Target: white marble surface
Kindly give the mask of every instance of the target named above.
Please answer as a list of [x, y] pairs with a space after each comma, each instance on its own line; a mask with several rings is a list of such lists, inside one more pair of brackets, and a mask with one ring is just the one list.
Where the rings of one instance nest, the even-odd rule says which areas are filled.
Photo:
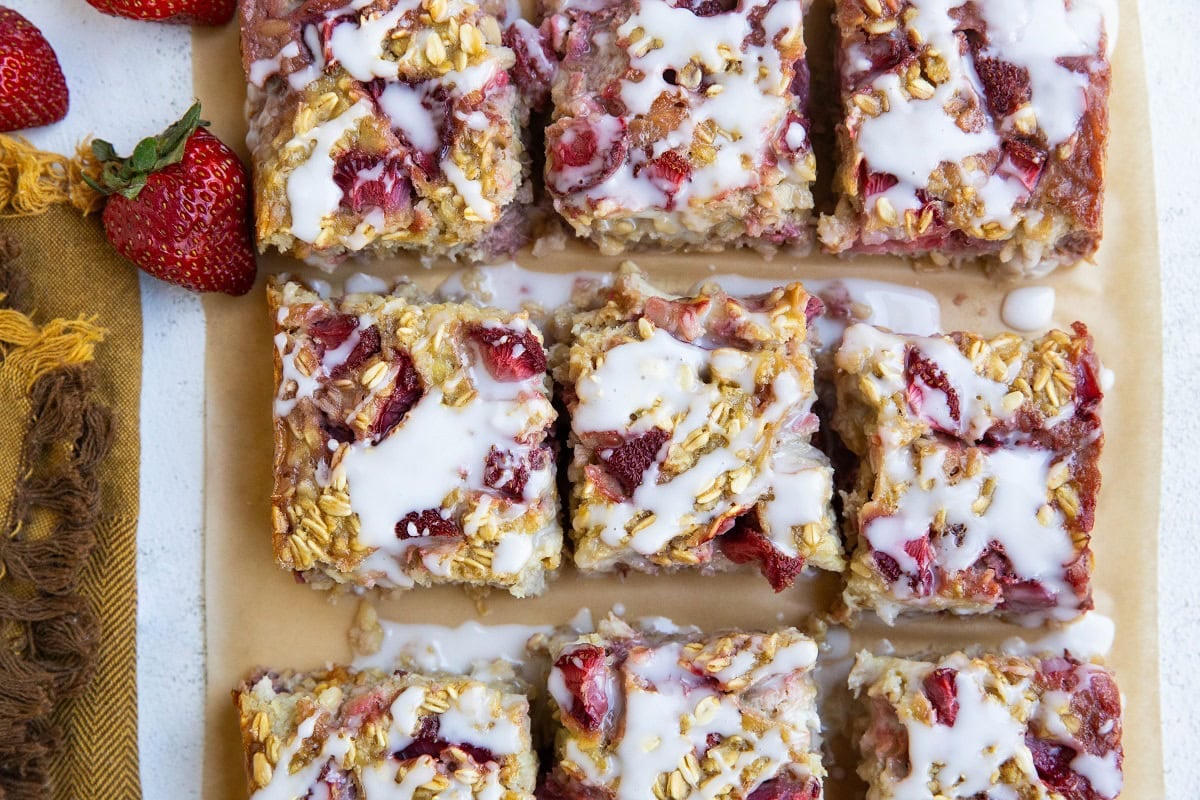
[[[141, 504], [138, 534], [138, 660], [139, 742], [144, 797], [186, 800], [200, 797], [201, 748], [194, 746], [204, 711], [203, 518], [204, 320], [198, 296], [141, 273], [144, 334], [143, 390], [141, 412]], [[64, 121], [25, 134], [43, 149], [70, 153], [88, 132], [112, 141], [119, 151], [126, 154], [141, 137], [159, 132], [185, 111], [192, 101], [191, 32], [185, 27], [142, 23], [100, 15], [81, 0], [3, 0], [39, 26], [57, 52], [71, 91], [69, 115]], [[97, 43], [120, 41], [129, 58], [99, 57]]]
[[[1193, 327], [1200, 304], [1200, 212], [1193, 198], [1200, 178], [1200, 148], [1193, 143], [1200, 126], [1200, 94], [1195, 75], [1200, 56], [1194, 37], [1200, 29], [1200, 5], [1194, 0], [1142, 0], [1142, 25], [1149, 79], [1164, 294], [1165, 439], [1162, 523], [1159, 552], [1164, 745], [1167, 798], [1195, 797], [1200, 785], [1200, 725], [1200, 699], [1189, 683], [1199, 665], [1196, 643], [1200, 636], [1200, 549], [1194, 544], [1200, 516], [1193, 494], [1176, 476], [1187, 475], [1192, 453], [1200, 453], [1200, 415], [1192, 416], [1191, 402], [1200, 394], [1200, 328]], [[202, 388], [203, 317], [196, 297], [142, 276], [145, 348], [142, 417], [142, 514], [139, 527], [139, 706], [143, 709], [172, 709], [172, 714], [143, 714], [141, 730], [143, 792], [147, 798], [199, 798], [200, 749], [194, 743], [203, 710], [202, 518], [203, 405]], [[119, 147], [128, 147], [140, 134], [156, 131], [180, 113], [190, 101], [190, 67], [186, 64], [187, 36], [182, 29], [112, 20], [92, 12], [79, 0], [4, 0], [42, 26], [56, 46], [74, 91], [69, 119], [34, 135], [42, 145], [67, 150], [86, 131], [109, 133]], [[119, 38], [134, 61], [96, 57], [95, 41]], [[121, 107], [105, 102], [114, 87], [138, 86]]]

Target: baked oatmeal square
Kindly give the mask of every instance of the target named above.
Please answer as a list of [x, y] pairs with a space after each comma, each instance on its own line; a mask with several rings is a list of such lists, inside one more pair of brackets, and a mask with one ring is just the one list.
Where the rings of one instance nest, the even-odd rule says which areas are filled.
[[531, 26], [522, 21], [502, 22], [492, 5], [442, 0], [355, 0], [349, 3], [299, 3], [294, 0], [247, 0], [241, 9], [243, 62], [248, 82], [249, 145], [254, 169], [255, 223], [260, 249], [271, 248], [329, 266], [352, 254], [389, 255], [412, 250], [423, 256], [477, 259], [515, 251], [528, 237], [522, 208], [532, 200], [525, 136], [530, 110], [516, 74], [528, 74], [528, 54], [542, 49], [525, 44]]
[[1102, 0], [836, 0], [835, 20], [840, 33], [838, 56], [843, 119], [838, 129], [839, 165], [834, 184], [840, 198], [835, 214], [820, 219], [819, 236], [828, 251], [924, 256], [940, 267], [975, 258], [1004, 273], [1039, 275], [1092, 258], [1101, 240], [1110, 79], [1109, 49], [1112, 34]]
[[580, 237], [590, 238], [607, 254], [645, 245], [692, 250], [716, 250], [748, 245], [768, 252], [781, 245], [810, 246], [812, 238], [811, 211], [815, 165], [806, 113], [808, 82], [802, 19], [807, 3], [800, 0], [746, 0], [737, 4], [706, 0], [637, 0], [633, 2], [546, 0], [543, 29], [562, 63], [553, 85], [553, 124], [546, 130], [546, 182], [557, 209]]
[[1006, 332], [990, 339], [968, 331], [933, 337], [898, 336], [862, 323], [850, 326], [835, 357], [838, 405], [832, 425], [859, 460], [856, 481], [844, 498], [845, 528], [853, 549], [844, 598], [849, 610], [872, 609], [889, 623], [906, 611], [947, 611], [959, 614], [997, 613], [1069, 620], [1091, 608], [1093, 556], [1089, 545], [1101, 477], [1098, 463], [1104, 440], [1100, 416], [1103, 374], [1086, 327], [1076, 322], [1071, 331], [1054, 330], [1034, 341]]
[[862, 758], [857, 772], [868, 785], [867, 800], [997, 800], [1020, 797], [1044, 800], [1113, 800], [1121, 793], [1123, 778], [1121, 695], [1113, 677], [1103, 666], [1065, 656], [1019, 657], [956, 653], [928, 660], [877, 657], [863, 651], [850, 674], [850, 686], [862, 705], [858, 739]]
[[463, 677], [336, 666], [308, 673], [258, 670], [232, 692], [242, 734], [245, 767], [253, 796], [289, 798], [314, 797], [377, 800], [436, 796], [485, 800], [533, 800], [538, 766], [531, 739], [529, 700], [518, 686]]
[[500, 587], [519, 597], [542, 592], [547, 572], [559, 567], [562, 543], [552, 430], [555, 420], [541, 335], [524, 312], [514, 314], [465, 304], [428, 302], [402, 283], [390, 295], [362, 293], [327, 299], [300, 282], [275, 280], [268, 289], [275, 334], [275, 476], [273, 496], [274, 549], [278, 563], [315, 587], [404, 588], [442, 583]]
[[555, 348], [555, 369], [570, 417], [572, 521], [576, 566], [587, 573], [629, 568], [650, 572], [685, 568], [726, 569], [754, 563], [777, 591], [789, 587], [806, 565], [837, 571], [845, 564], [831, 509], [832, 467], [812, 442], [820, 424], [814, 412], [814, 363], [808, 339], [808, 322], [821, 303], [796, 282], [755, 297], [735, 298], [712, 283], [685, 297], [664, 294], [648, 284], [640, 273], [627, 267], [617, 278], [603, 307], [574, 316], [570, 345]]
[[617, 617], [600, 622], [598, 633], [552, 638], [548, 693], [557, 730], [553, 765], [538, 795], [545, 800], [608, 797], [617, 800], [678, 800], [720, 797], [818, 800], [824, 778], [816, 704], [817, 690], [812, 676], [818, 645], [792, 627], [770, 632], [728, 631], [709, 635], [686, 629], [670, 633], [636, 629]]

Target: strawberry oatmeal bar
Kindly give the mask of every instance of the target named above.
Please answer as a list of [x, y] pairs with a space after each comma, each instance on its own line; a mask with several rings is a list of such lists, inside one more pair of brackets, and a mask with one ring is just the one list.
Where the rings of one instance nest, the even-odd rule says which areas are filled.
[[551, 430], [555, 420], [541, 335], [524, 313], [512, 314], [459, 303], [425, 303], [402, 283], [389, 295], [361, 293], [327, 300], [300, 283], [275, 280], [268, 289], [273, 322], [276, 378], [273, 514], [274, 548], [278, 563], [312, 585], [399, 588], [444, 583], [502, 587], [518, 597], [542, 592], [547, 571], [559, 567], [562, 541]]
[[739, 4], [711, 0], [545, 0], [543, 29], [562, 62], [553, 86], [554, 122], [546, 133], [546, 182], [557, 208], [579, 235], [594, 240], [604, 253], [617, 253], [642, 243], [703, 251], [747, 244], [768, 251], [781, 244], [811, 245], [811, 185], [816, 173], [806, 114], [808, 79], [801, 19], [807, 3], [800, 0], [745, 0]]
[[838, 54], [844, 117], [839, 129], [840, 166], [834, 183], [841, 196], [835, 215], [820, 219], [820, 238], [829, 251], [927, 256], [939, 267], [975, 257], [1006, 273], [1036, 275], [1092, 257], [1101, 239], [1110, 70], [1108, 55], [1115, 19], [1105, 19], [1106, 0], [837, 0], [835, 18], [842, 37]]
[[744, 798], [751, 800], [815, 800], [821, 796], [825, 771], [821, 761], [815, 685], [812, 676], [819, 648], [812, 640], [790, 627], [773, 632], [671, 633], [636, 630], [618, 618], [608, 617], [593, 634], [556, 637], [549, 645], [554, 663], [547, 686], [557, 730], [554, 763], [538, 795], [543, 800], [609, 799], [614, 800], [684, 800], [688, 798]]
[[999, 612], [1068, 621], [1092, 607], [1090, 538], [1100, 480], [1098, 462], [1104, 439], [1099, 414], [1101, 369], [1085, 326], [1076, 322], [1071, 333], [1055, 330], [1032, 342], [1007, 332], [989, 339], [970, 332], [929, 338], [898, 336], [861, 323], [850, 326], [835, 357], [838, 406], [832, 426], [860, 460], [855, 484], [843, 498], [846, 532], [854, 547], [844, 598], [849, 610], [874, 609], [888, 624], [904, 611], [947, 611], [959, 614]]
[[540, 39], [528, 23], [518, 22], [505, 31], [497, 17], [472, 3], [437, 0], [307, 0], [248, 0], [242, 4], [242, 52], [248, 83], [249, 147], [253, 156], [257, 237], [260, 248], [272, 247], [325, 265], [361, 251], [382, 255], [413, 249], [426, 256], [481, 258], [514, 251], [526, 240], [521, 208], [533, 198], [527, 178], [529, 158], [522, 140], [529, 113], [517, 80], [509, 72], [518, 66], [512, 43], [523, 53], [542, 54]]
[[458, 800], [532, 800], [538, 768], [531, 741], [528, 699], [516, 686], [453, 676], [433, 676], [337, 666], [311, 673], [257, 671], [232, 692], [242, 733], [246, 771], [254, 798], [320, 798], [370, 800], [452, 797]]
[[570, 415], [572, 518], [576, 565], [587, 573], [629, 568], [650, 572], [697, 566], [721, 569], [754, 562], [777, 591], [788, 587], [807, 564], [839, 572], [846, 564], [831, 511], [832, 471], [827, 458], [811, 443], [819, 423], [812, 409], [815, 398], [812, 354], [807, 338], [809, 317], [821, 307], [797, 282], [755, 297], [733, 298], [711, 284], [692, 297], [665, 295], [646, 283], [642, 274], [627, 267], [617, 278], [604, 307], [575, 315], [570, 345], [555, 348], [555, 368]]
[[1025, 658], [952, 654], [930, 662], [872, 655], [860, 652], [850, 676], [850, 687], [865, 706], [859, 740], [862, 756], [858, 773], [868, 785], [867, 800], [1111, 800], [1119, 796], [1123, 785], [1121, 697], [1113, 676], [1102, 666], [1062, 656]]

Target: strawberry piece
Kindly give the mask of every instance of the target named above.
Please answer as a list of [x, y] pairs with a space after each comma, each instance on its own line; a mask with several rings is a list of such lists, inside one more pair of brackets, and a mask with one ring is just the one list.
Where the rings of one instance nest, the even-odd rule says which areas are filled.
[[[808, 152], [811, 148], [811, 135], [808, 124], [800, 114], [794, 111], [789, 111], [783, 123], [779, 128], [773, 143], [776, 153], [789, 157], [794, 157], [799, 154]], [[802, 133], [798, 138], [793, 129], [796, 125]]]
[[822, 298], [812, 294], [807, 300], [805, 310], [806, 322], [810, 327], [814, 320], [820, 317], [825, 313], [826, 305]]
[[468, 334], [478, 345], [485, 367], [495, 380], [505, 382], [522, 381], [546, 371], [547, 363], [545, 351], [534, 332], [528, 328], [522, 331], [503, 327], [486, 327], [478, 325], [470, 328]]
[[700, 17], [708, 17], [730, 12], [738, 7], [736, 0], [677, 0], [675, 8], [685, 8]]
[[[923, 398], [922, 384], [929, 389], [941, 392], [945, 397], [950, 419], [957, 423], [961, 421], [960, 399], [945, 373], [932, 361], [923, 357], [916, 348], [909, 348], [906, 354], [905, 367], [908, 390]], [[914, 404], [914, 410], [920, 411], [918, 405]]]
[[427, 509], [419, 512], [411, 512], [401, 519], [395, 526], [396, 537], [401, 540], [405, 539], [425, 537], [446, 537], [461, 536], [463, 532], [461, 528], [455, 520], [443, 517], [439, 509]]
[[1071, 763], [1078, 755], [1077, 751], [1069, 746], [1037, 738], [1031, 733], [1026, 733], [1026, 743], [1032, 754], [1035, 768], [1040, 779], [1047, 788], [1059, 794], [1066, 800], [1100, 800], [1099, 796], [1093, 789], [1089, 781], [1071, 768]]
[[381, 351], [381, 339], [377, 325], [372, 325], [362, 331], [359, 339], [344, 362], [333, 369], [330, 374], [333, 379], [342, 378], [356, 370]]
[[102, 216], [107, 239], [122, 255], [153, 276], [198, 292], [218, 291], [238, 296], [247, 293], [255, 281], [256, 265], [250, 225], [250, 207], [247, 170], [238, 158], [225, 144], [204, 129], [198, 102], [178, 121], [159, 136], [142, 140], [128, 159], [118, 158], [110, 142], [95, 139], [91, 149], [103, 168], [98, 181], [86, 179], [93, 188], [110, 196]]
[[495, 756], [488, 748], [461, 742], [449, 742], [440, 737], [440, 719], [435, 716], [422, 717], [419, 730], [413, 742], [408, 746], [392, 755], [398, 761], [412, 760], [426, 755], [452, 764], [456, 757], [446, 752], [452, 747], [459, 749], [477, 764], [481, 765], [497, 761]]
[[584, 468], [586, 479], [599, 495], [614, 503], [622, 503], [627, 497], [619, 481], [601, 466], [589, 464]]
[[881, 551], [874, 551], [871, 555], [876, 567], [880, 573], [889, 584], [894, 583], [900, 579], [902, 571], [896, 559], [889, 555]]
[[557, 70], [557, 62], [546, 35], [526, 20], [518, 18], [503, 32], [503, 43], [513, 51], [516, 60], [512, 70], [516, 86], [532, 111], [541, 111], [547, 104], [550, 97], [550, 87]]
[[547, 171], [546, 176], [548, 188], [561, 194], [593, 188], [608, 179], [626, 159], [629, 147], [629, 136], [625, 122], [621, 118], [605, 116], [594, 121], [583, 118], [564, 118], [546, 130]]
[[923, 684], [923, 691], [933, 707], [935, 719], [938, 723], [950, 727], [954, 726], [959, 708], [956, 681], [957, 671], [949, 668], [938, 668], [925, 677]]
[[[794, 97], [796, 97], [800, 108], [807, 108], [811, 87], [811, 73], [806, 58], [801, 58], [793, 62], [793, 77], [789, 85], [789, 90]], [[802, 121], [800, 115], [790, 110], [787, 121], [791, 122], [794, 114], [796, 120]]]
[[919, 596], [927, 596], [931, 594], [934, 586], [934, 574], [930, 566], [933, 562], [934, 552], [931, 541], [928, 537], [906, 541], [902, 547], [907, 554], [917, 562], [917, 573], [910, 577], [910, 584], [914, 592]]
[[412, 195], [412, 187], [407, 177], [402, 157], [369, 154], [359, 150], [351, 150], [339, 156], [335, 163], [333, 178], [342, 193], [341, 204], [356, 213], [362, 213], [372, 208], [379, 208], [388, 214], [410, 206]]
[[660, 428], [653, 428], [645, 433], [628, 438], [623, 443], [609, 451], [606, 456], [602, 451], [600, 458], [609, 474], [616, 478], [627, 496], [632, 494], [643, 482], [645, 472], [658, 458], [659, 451], [669, 438], [668, 432]]
[[1103, 398], [1103, 393], [1099, 377], [1101, 369], [1099, 361], [1093, 349], [1093, 344], [1086, 325], [1081, 322], [1073, 322], [1072, 327], [1073, 335], [1086, 339], [1086, 344], [1074, 370], [1076, 386], [1074, 396], [1077, 406], [1077, 413], [1084, 411], [1091, 413]]
[[341, 421], [334, 420], [323, 414], [319, 421], [321, 429], [325, 434], [328, 440], [332, 440], [342, 443], [349, 443], [354, 441], [356, 437], [353, 430]]
[[662, 297], [650, 297], [645, 301], [643, 315], [658, 327], [662, 328], [677, 338], [690, 343], [705, 334], [704, 317], [711, 304], [711, 300], [706, 298], [670, 300]]
[[761, 525], [755, 513], [751, 512], [739, 516], [729, 531], [718, 535], [717, 542], [722, 554], [737, 564], [758, 563], [760, 571], [775, 591], [779, 592], [791, 587], [805, 564], [803, 557], [791, 557], [779, 551], [761, 530]]
[[105, 14], [137, 20], [180, 24], [223, 25], [231, 20], [237, 4], [236, 0], [86, 0], [90, 5]]
[[356, 723], [355, 727], [360, 724], [377, 718], [390, 706], [395, 698], [383, 690], [374, 690], [363, 694], [346, 702], [341, 710], [342, 718], [348, 722]]
[[369, 430], [377, 441], [383, 439], [395, 426], [399, 424], [407, 413], [422, 398], [424, 391], [423, 384], [410, 356], [406, 352], [396, 351], [392, 363], [399, 368], [391, 394], [381, 401], [377, 401], [379, 411]]
[[747, 800], [818, 800], [821, 795], [821, 788], [819, 782], [814, 778], [805, 779], [802, 783], [789, 778], [774, 778], [763, 783], [748, 795]]
[[327, 797], [331, 800], [357, 800], [358, 794], [357, 787], [350, 773], [339, 767], [336, 759], [331, 758], [326, 763], [318, 777], [318, 782], [324, 784], [327, 791]]
[[976, 54], [975, 61], [976, 69], [983, 87], [989, 111], [996, 117], [1005, 117], [1030, 101], [1032, 95], [1029, 72], [1026, 68], [994, 58], [983, 56]]
[[860, 162], [858, 174], [859, 194], [865, 201], [873, 196], [884, 192], [898, 184], [898, 178], [892, 174], [871, 171], [865, 161]]
[[344, 314], [324, 314], [315, 320], [306, 324], [306, 330], [309, 336], [318, 346], [321, 355], [328, 349], [335, 349], [343, 344], [358, 327], [358, 318], [352, 315]]
[[69, 105], [69, 94], [66, 82], [54, 50], [37, 27], [16, 11], [0, 6], [0, 132], [43, 126], [61, 120], [66, 116]]
[[604, 722], [609, 710], [609, 699], [606, 692], [607, 663], [605, 649], [596, 645], [584, 644], [560, 656], [553, 666], [561, 672], [566, 688], [573, 698], [571, 709], [564, 709], [567, 718], [589, 732], [597, 732]]
[[1021, 139], [1007, 139], [1002, 146], [1003, 156], [997, 169], [997, 173], [1015, 178], [1030, 192], [1034, 191], [1040, 179], [1047, 158], [1046, 153], [1039, 148]]
[[547, 448], [526, 449], [515, 452], [510, 450], [502, 451], [492, 445], [486, 458], [483, 480], [484, 485], [495, 490], [504, 497], [514, 501], [523, 500], [526, 486], [531, 472], [543, 469], [549, 464], [550, 454]]
[[661, 190], [669, 194], [677, 192], [681, 185], [691, 177], [692, 167], [687, 157], [675, 150], [668, 150], [647, 164], [645, 168], [645, 172], [653, 184]]
[[867, 84], [878, 75], [905, 67], [915, 59], [918, 51], [916, 46], [910, 40], [902, 27], [898, 26], [886, 35], [870, 35], [860, 44], [861, 56], [868, 61], [870, 65], [859, 85]]
[[[1075, 693], [1071, 699], [1071, 710], [1082, 721], [1075, 737], [1089, 754], [1102, 756], [1121, 747], [1121, 703], [1119, 690], [1111, 676], [1103, 672], [1092, 672], [1088, 678], [1088, 685]], [[1123, 760], [1123, 753], [1117, 756]]]

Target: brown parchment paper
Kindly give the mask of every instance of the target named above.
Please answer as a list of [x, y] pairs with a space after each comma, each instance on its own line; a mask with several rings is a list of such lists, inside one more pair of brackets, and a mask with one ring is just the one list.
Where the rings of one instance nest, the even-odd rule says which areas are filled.
[[[1104, 408], [1107, 444], [1102, 463], [1104, 481], [1094, 534], [1097, 610], [1116, 621], [1116, 643], [1110, 658], [1125, 696], [1126, 797], [1144, 800], [1163, 797], [1158, 684], [1156, 539], [1161, 458], [1161, 305], [1144, 68], [1136, 0], [1120, 0], [1120, 35], [1115, 57], [1105, 239], [1097, 264], [1059, 272], [1043, 282], [1057, 289], [1056, 325], [1083, 319], [1095, 334], [1099, 353], [1117, 377]], [[246, 791], [230, 689], [255, 665], [307, 668], [350, 657], [346, 634], [357, 602], [352, 596], [337, 601], [296, 582], [272, 562], [269, 519], [272, 446], [271, 407], [272, 387], [271, 332], [261, 283], [271, 272], [314, 273], [296, 260], [270, 255], [260, 259], [260, 285], [245, 298], [207, 297], [206, 520], [207, 699], [205, 727], [205, 798], [242, 797]], [[837, 577], [826, 575], [799, 581], [799, 587], [776, 596], [757, 573], [585, 579], [566, 569], [541, 598], [521, 600], [493, 593], [484, 622], [562, 623], [583, 606], [601, 614], [621, 602], [630, 616], [661, 615], [704, 627], [800, 624], [839, 590]], [[803, 258], [781, 255], [769, 262], [750, 252], [709, 255], [638, 255], [634, 260], [667, 288], [682, 288], [715, 271], [784, 279], [857, 277], [891, 281], [927, 289], [940, 299], [946, 329], [1000, 330], [999, 303], [1009, 288], [971, 270], [934, 274], [914, 272], [903, 260], [878, 258], [843, 261], [819, 254]], [[244, 91], [235, 26], [196, 32], [194, 42], [196, 91], [215, 133], [245, 154]], [[995, 643], [1023, 631], [989, 621], [936, 619], [889, 628], [866, 620], [854, 633], [854, 646], [872, 646], [887, 637], [899, 650]], [[475, 605], [458, 588], [442, 587], [376, 601], [382, 616], [396, 621], [453, 624], [477, 617]], [[548, 271], [615, 268], [619, 261], [574, 243], [564, 252], [536, 258], [525, 252], [516, 260], [527, 268]], [[449, 269], [424, 270], [411, 259], [343, 267], [389, 277], [407, 273], [429, 288], [442, 281]], [[815, 65], [822, 51], [824, 3], [818, 3], [807, 33]], [[851, 777], [830, 782], [827, 797], [840, 800], [861, 796], [861, 786]], [[841, 759], [838, 772], [853, 773], [853, 762]]]

